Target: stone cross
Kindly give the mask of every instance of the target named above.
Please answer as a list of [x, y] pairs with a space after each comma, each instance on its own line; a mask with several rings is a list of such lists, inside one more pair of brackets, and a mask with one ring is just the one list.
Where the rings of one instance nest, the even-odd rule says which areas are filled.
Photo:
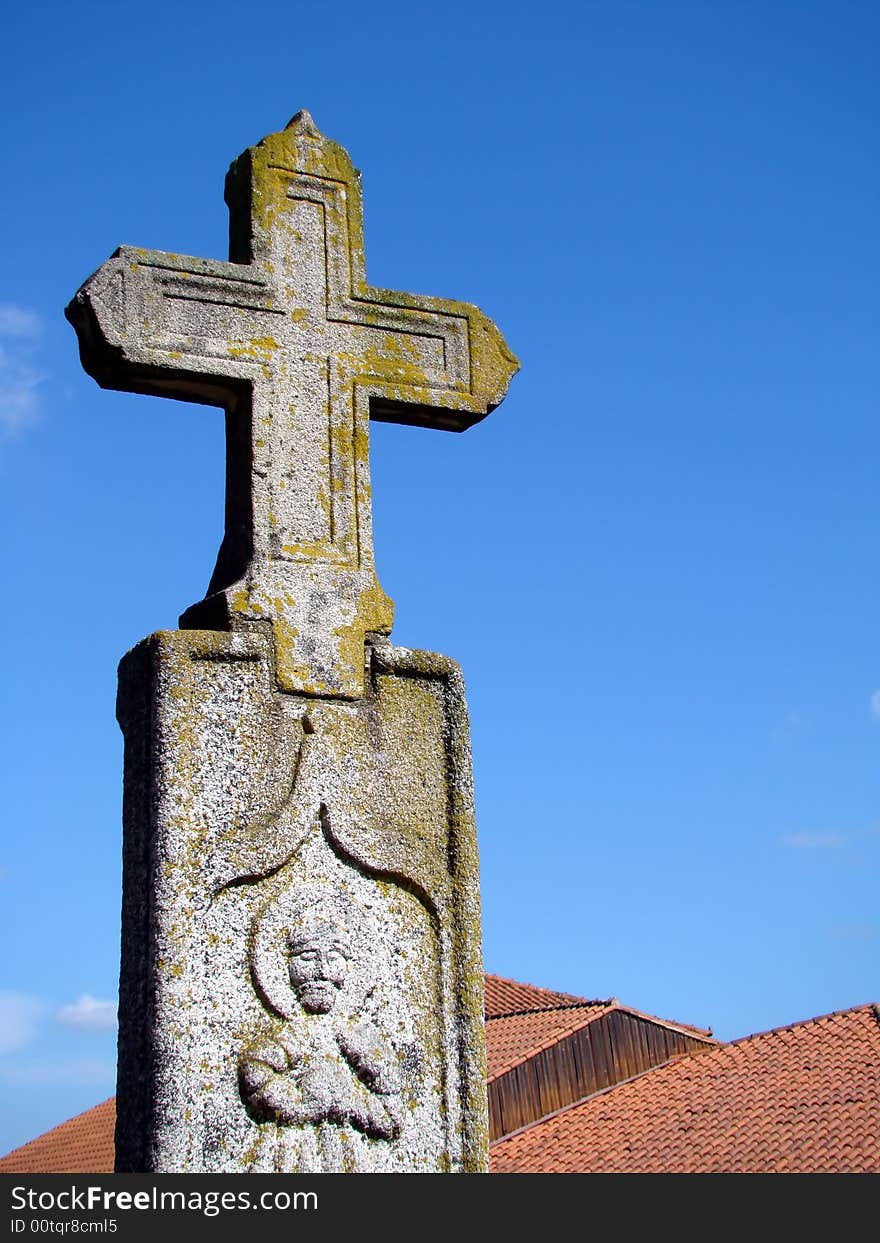
[[478, 871], [467, 711], [459, 669], [445, 657], [389, 643], [392, 609], [376, 579], [372, 548], [367, 441], [369, 418], [462, 431], [500, 402], [517, 364], [495, 327], [472, 305], [379, 290], [365, 283], [360, 182], [348, 156], [303, 113], [234, 162], [225, 187], [232, 220], [229, 263], [122, 247], [81, 289], [66, 311], [77, 332], [83, 364], [102, 386], [222, 405], [227, 427], [226, 529], [208, 596], [181, 617], [182, 630], [161, 632], [141, 641], [120, 663], [117, 713], [125, 738], [122, 935], [116, 1158], [118, 1172], [465, 1172], [486, 1170], [488, 1141]]
[[227, 486], [225, 535], [207, 597], [181, 617], [182, 626], [229, 629], [248, 619], [270, 619], [274, 630], [278, 684], [284, 690], [353, 698], [363, 693], [364, 635], [390, 633], [394, 608], [376, 578], [372, 544], [368, 450], [369, 418], [461, 432], [500, 403], [518, 365], [494, 325], [473, 305], [371, 288], [365, 278], [360, 178], [345, 150], [322, 135], [304, 110], [281, 132], [268, 137], [233, 163], [226, 182], [231, 237], [229, 263], [123, 247], [81, 288], [66, 313], [78, 332], [84, 368], [104, 387], [222, 405], [227, 419]]

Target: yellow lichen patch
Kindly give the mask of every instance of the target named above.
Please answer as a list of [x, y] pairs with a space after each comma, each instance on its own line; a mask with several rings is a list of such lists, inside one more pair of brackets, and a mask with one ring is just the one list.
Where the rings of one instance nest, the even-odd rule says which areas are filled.
[[320, 480], [316, 496], [317, 501], [328, 522], [328, 526], [332, 533], [333, 514], [331, 493], [335, 493], [337, 489], [337, 481], [340, 488], [344, 488], [344, 479], [335, 475], [330, 478], [330, 491], [328, 492], [326, 476]]
[[[398, 337], [388, 334], [386, 347], [382, 349], [367, 345], [360, 354], [341, 352], [336, 356], [342, 367], [359, 383], [371, 388], [380, 387], [383, 394], [389, 400], [419, 404], [438, 405], [438, 390], [431, 385], [438, 382], [446, 383], [441, 372], [432, 378], [426, 369], [417, 346], [409, 341], [404, 333]], [[440, 405], [449, 405], [444, 391]], [[412, 353], [420, 357], [418, 362], [412, 361]]]
[[306, 120], [298, 120], [285, 130], [266, 137], [257, 147], [250, 149], [251, 204], [255, 229], [270, 235], [289, 214], [290, 202], [286, 195], [291, 174], [305, 174], [331, 182], [338, 187], [353, 244], [362, 245], [362, 229], [358, 175], [344, 149], [318, 132], [312, 123]]
[[333, 546], [326, 540], [303, 540], [283, 545], [282, 550], [286, 556], [306, 559], [323, 560], [332, 554]]
[[252, 359], [258, 362], [264, 362], [267, 355], [270, 355], [279, 348], [278, 343], [272, 337], [263, 337], [259, 338], [253, 338], [245, 344], [238, 344], [228, 343], [227, 351], [231, 357]]
[[249, 614], [260, 617], [264, 615], [264, 611], [259, 603], [246, 588], [241, 588], [231, 594], [228, 599], [230, 608], [234, 613]]
[[349, 624], [334, 630], [338, 642], [339, 666], [357, 678], [362, 675], [364, 656], [364, 637], [367, 632], [390, 634], [393, 625], [394, 603], [385, 593], [374, 576], [372, 584], [359, 592], [354, 620]]
[[406, 355], [417, 360], [420, 356], [420, 346], [410, 333], [387, 333], [383, 340], [383, 347], [389, 354]]
[[469, 331], [471, 357], [472, 387], [475, 393], [489, 405], [497, 405], [506, 394], [510, 381], [519, 369], [519, 362], [510, 350], [494, 323], [475, 308], [470, 308]]
[[326, 684], [315, 679], [311, 667], [297, 660], [297, 643], [298, 631], [284, 617], [274, 618], [272, 623], [275, 647], [276, 679], [279, 689], [290, 692], [299, 692], [318, 696], [328, 693]]

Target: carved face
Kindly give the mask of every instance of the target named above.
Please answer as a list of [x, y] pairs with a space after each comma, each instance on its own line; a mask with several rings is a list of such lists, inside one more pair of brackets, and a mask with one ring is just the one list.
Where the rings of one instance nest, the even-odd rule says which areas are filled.
[[350, 951], [346, 943], [335, 930], [325, 927], [293, 930], [289, 937], [289, 977], [298, 999], [305, 1010], [311, 1013], [327, 1014], [333, 1006], [338, 992], [343, 986]]

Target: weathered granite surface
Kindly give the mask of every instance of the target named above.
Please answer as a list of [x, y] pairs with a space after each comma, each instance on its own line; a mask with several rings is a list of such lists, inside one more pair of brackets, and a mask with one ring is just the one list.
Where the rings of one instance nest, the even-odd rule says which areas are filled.
[[119, 714], [126, 741], [124, 921], [117, 1160], [123, 1170], [476, 1170], [484, 1168], [486, 1136], [479, 903], [467, 717], [461, 676], [453, 662], [378, 641], [368, 645], [368, 691], [359, 701], [321, 700], [277, 691], [269, 627], [248, 633], [163, 632], [146, 640], [125, 657], [120, 670]]
[[372, 547], [367, 441], [370, 417], [462, 431], [500, 402], [517, 364], [494, 326], [473, 306], [376, 289], [365, 284], [360, 180], [347, 155], [300, 112], [287, 129], [244, 153], [230, 169], [231, 260], [223, 263], [122, 247], [82, 288], [66, 311], [78, 334], [83, 364], [101, 385], [222, 405], [227, 425], [227, 528], [207, 598], [182, 616], [183, 630], [152, 635], [127, 655], [120, 666], [118, 713], [125, 737], [123, 928], [117, 1109], [118, 1171], [480, 1171], [487, 1166], [487, 1137], [478, 874], [467, 715], [459, 669], [445, 658], [390, 645], [392, 607], [376, 579]]
[[364, 635], [391, 632], [393, 605], [377, 582], [373, 555], [368, 452], [369, 418], [460, 431], [481, 419], [501, 401], [517, 365], [494, 324], [470, 304], [377, 289], [365, 284], [361, 181], [346, 152], [318, 132], [308, 114], [301, 111], [286, 128], [243, 154], [231, 167], [225, 186], [230, 212], [230, 263], [123, 247], [80, 289], [67, 312], [79, 335], [83, 366], [102, 386], [216, 404], [227, 410], [227, 527], [206, 600], [180, 618], [183, 626], [225, 629], [244, 619], [269, 618], [274, 630], [279, 684], [285, 690], [354, 697], [362, 693]]

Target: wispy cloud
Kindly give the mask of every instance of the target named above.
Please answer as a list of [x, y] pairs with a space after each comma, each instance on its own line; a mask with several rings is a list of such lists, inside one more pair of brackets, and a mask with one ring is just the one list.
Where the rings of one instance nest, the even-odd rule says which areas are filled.
[[876, 690], [871, 696], [870, 701], [870, 708], [872, 716], [876, 719], [880, 720], [880, 690]]
[[36, 1036], [39, 1023], [47, 1008], [45, 1003], [38, 998], [27, 994], [3, 990], [0, 994], [0, 1054], [7, 1054], [15, 1052], [27, 1046]]
[[782, 835], [777, 842], [784, 847], [796, 849], [813, 850], [835, 849], [844, 846], [847, 839], [843, 834], [832, 832], [820, 832], [803, 831]]
[[115, 1026], [117, 1019], [117, 1004], [113, 1001], [97, 999], [88, 994], [82, 994], [76, 1002], [63, 1005], [55, 1015], [57, 1021], [64, 1025], [86, 1031], [100, 1031], [109, 1029]]
[[835, 939], [850, 942], [861, 943], [873, 940], [878, 930], [877, 925], [868, 923], [843, 923], [831, 925], [828, 929]]
[[816, 733], [817, 725], [815, 711], [809, 707], [801, 707], [789, 711], [775, 720], [769, 727], [769, 736], [775, 746], [788, 747], [796, 746], [814, 737]]
[[37, 1086], [70, 1085], [111, 1089], [115, 1082], [116, 1066], [114, 1059], [107, 1057], [78, 1058], [61, 1056], [19, 1061], [0, 1062], [0, 1082], [14, 1086]]
[[29, 309], [9, 304], [0, 304], [0, 335], [8, 337], [23, 338], [34, 338], [40, 335], [41, 329], [41, 323], [38, 315]]
[[30, 309], [10, 304], [0, 304], [0, 431], [7, 435], [18, 433], [35, 421], [39, 414], [39, 385], [45, 380], [35, 363], [37, 345], [42, 329], [39, 317]]

